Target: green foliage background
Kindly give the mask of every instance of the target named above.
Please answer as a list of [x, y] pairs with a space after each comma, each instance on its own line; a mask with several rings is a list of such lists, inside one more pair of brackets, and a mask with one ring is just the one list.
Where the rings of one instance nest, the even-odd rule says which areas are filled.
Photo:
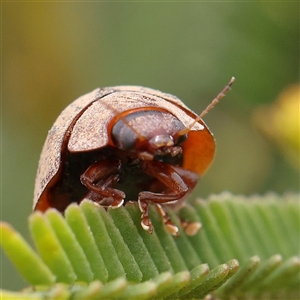
[[[126, 84], [142, 85], [175, 94], [194, 110], [200, 112], [234, 75], [237, 79], [232, 91], [205, 119], [217, 140], [217, 154], [214, 164], [201, 182], [195, 194], [205, 197], [211, 193], [218, 193], [224, 190], [242, 194], [263, 193], [270, 190], [277, 192], [299, 191], [299, 174], [296, 167], [289, 164], [276, 148], [259, 133], [253, 120], [253, 114], [261, 104], [271, 104], [285, 87], [299, 81], [299, 2], [124, 2], [2, 2], [2, 140], [1, 219], [11, 223], [22, 235], [28, 236], [27, 217], [30, 213], [34, 181], [39, 155], [48, 130], [62, 109], [77, 97], [99, 86], [108, 86]], [[26, 286], [4, 256], [1, 267], [1, 287], [14, 290]]]

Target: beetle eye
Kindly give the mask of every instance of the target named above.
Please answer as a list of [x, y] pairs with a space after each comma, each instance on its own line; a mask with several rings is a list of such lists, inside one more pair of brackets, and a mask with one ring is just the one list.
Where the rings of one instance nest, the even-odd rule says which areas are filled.
[[135, 144], [137, 137], [134, 131], [123, 122], [123, 120], [119, 120], [114, 126], [112, 129], [111, 133], [111, 137], [116, 147], [123, 150], [132, 150], [135, 146]]
[[177, 139], [175, 143], [177, 146], [183, 144], [186, 140], [188, 138], [188, 134], [183, 134], [185, 135], [180, 135]]

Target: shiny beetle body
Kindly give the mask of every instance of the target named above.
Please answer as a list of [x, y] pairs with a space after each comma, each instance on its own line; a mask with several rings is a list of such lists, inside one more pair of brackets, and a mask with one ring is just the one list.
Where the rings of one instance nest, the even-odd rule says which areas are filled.
[[151, 233], [153, 229], [148, 213], [148, 203], [154, 203], [159, 208], [167, 224], [173, 229], [171, 222], [165, 215], [161, 204], [175, 204], [185, 199], [194, 188], [199, 178], [208, 168], [213, 160], [215, 149], [214, 138], [202, 119], [196, 122], [197, 115], [188, 108], [176, 97], [152, 89], [135, 86], [119, 86], [97, 89], [79, 98], [64, 109], [49, 132], [41, 154], [35, 185], [34, 198], [34, 209], [44, 211], [51, 206], [62, 212], [72, 202], [79, 202], [85, 198], [90, 199], [103, 206], [117, 208], [125, 201], [138, 201], [142, 214], [142, 225], [144, 229]]

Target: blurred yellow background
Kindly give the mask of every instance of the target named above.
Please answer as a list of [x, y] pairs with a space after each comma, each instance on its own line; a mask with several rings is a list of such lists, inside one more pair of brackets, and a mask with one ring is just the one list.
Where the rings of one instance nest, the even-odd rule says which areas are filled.
[[[78, 97], [98, 87], [121, 85], [143, 85], [176, 95], [195, 111], [200, 113], [222, 89], [233, 75], [237, 78], [232, 90], [204, 119], [217, 140], [217, 155], [211, 168], [199, 184], [195, 195], [203, 197], [226, 190], [236, 194], [265, 193], [271, 191], [280, 193], [299, 190], [299, 88], [294, 93], [292, 105], [289, 97], [282, 94], [290, 85], [299, 83], [299, 3], [260, 2], [189, 2], [66, 2], [2, 2], [2, 146], [1, 219], [10, 223], [28, 239], [27, 218], [31, 211], [34, 181], [40, 152], [48, 131], [63, 108]], [[4, 255], [1, 268], [1, 288], [16, 290], [26, 286]]]

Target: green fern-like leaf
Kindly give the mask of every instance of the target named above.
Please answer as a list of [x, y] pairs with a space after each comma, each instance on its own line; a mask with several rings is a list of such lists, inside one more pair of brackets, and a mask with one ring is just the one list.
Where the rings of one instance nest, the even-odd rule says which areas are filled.
[[[87, 200], [83, 201], [80, 206], [73, 204], [68, 207], [64, 217], [53, 208], [43, 214], [36, 212], [29, 217], [29, 228], [36, 247], [37, 254], [11, 226], [5, 223], [1, 223], [2, 247], [15, 266], [32, 287], [20, 292], [0, 291], [3, 299], [201, 299], [210, 293], [221, 299], [237, 298], [242, 299], [299, 299], [300, 269], [299, 246], [299, 195], [288, 195], [282, 198], [271, 194], [264, 197], [236, 197], [229, 194], [223, 194], [219, 196], [212, 196], [208, 201], [196, 200], [191, 204], [186, 204], [178, 213], [168, 210], [172, 220], [179, 227], [180, 235], [176, 239], [168, 233], [157, 211], [152, 206], [150, 213], [155, 230], [151, 236], [140, 227], [140, 213], [137, 203], [129, 203], [123, 208], [106, 210]], [[193, 221], [202, 223], [202, 228], [195, 236], [187, 236], [179, 220]]]

